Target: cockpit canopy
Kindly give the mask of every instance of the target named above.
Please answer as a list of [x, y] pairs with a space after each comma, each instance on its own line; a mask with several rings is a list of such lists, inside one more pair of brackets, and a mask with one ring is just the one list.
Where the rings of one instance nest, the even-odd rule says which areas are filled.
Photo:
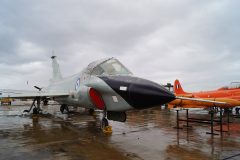
[[231, 83], [227, 86], [222, 87], [221, 89], [236, 89], [240, 88], [240, 82], [233, 82]]
[[93, 75], [132, 75], [132, 73], [122, 64], [116, 59], [114, 58], [107, 58], [109, 59], [105, 59], [97, 61], [90, 63], [86, 69], [85, 68], [85, 73], [87, 73]]

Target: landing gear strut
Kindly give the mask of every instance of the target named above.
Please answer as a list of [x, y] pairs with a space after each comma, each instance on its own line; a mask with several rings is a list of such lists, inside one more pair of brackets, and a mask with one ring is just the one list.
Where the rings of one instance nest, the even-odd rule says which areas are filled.
[[101, 121], [101, 128], [103, 129], [108, 126], [109, 126], [108, 119], [107, 121], [106, 115], [106, 111], [104, 111], [102, 120]]
[[[39, 114], [40, 110], [41, 111], [40, 107], [40, 103], [41, 101], [40, 97], [35, 97], [35, 99], [34, 99], [32, 104], [30, 108], [28, 109], [30, 110], [25, 110], [22, 112], [28, 112], [29, 113], [32, 109], [33, 107], [33, 114]], [[37, 105], [35, 104], [37, 101]]]
[[67, 105], [66, 104], [62, 104], [64, 105], [61, 105], [60, 110], [63, 115], [64, 111], [65, 109], [67, 113], [69, 113], [69, 109]]
[[103, 114], [103, 117], [101, 121], [101, 128], [103, 132], [103, 133], [109, 135], [107, 134], [112, 134], [112, 128], [109, 124], [107, 118], [106, 119], [107, 114], [106, 109]]
[[101, 122], [101, 128], [103, 129], [108, 126], [109, 126], [108, 120], [104, 117]]

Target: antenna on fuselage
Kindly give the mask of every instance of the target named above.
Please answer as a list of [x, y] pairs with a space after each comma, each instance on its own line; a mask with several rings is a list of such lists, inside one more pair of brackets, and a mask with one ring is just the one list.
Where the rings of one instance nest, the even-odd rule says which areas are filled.
[[56, 57], [54, 51], [53, 49], [51, 59], [57, 58]]

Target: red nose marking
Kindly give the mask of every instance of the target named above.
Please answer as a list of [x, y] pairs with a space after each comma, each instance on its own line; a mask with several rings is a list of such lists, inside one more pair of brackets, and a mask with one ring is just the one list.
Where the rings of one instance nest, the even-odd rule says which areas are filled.
[[91, 88], [90, 87], [89, 94], [92, 102], [98, 109], [103, 110], [105, 109], [105, 104], [100, 94], [95, 89]]

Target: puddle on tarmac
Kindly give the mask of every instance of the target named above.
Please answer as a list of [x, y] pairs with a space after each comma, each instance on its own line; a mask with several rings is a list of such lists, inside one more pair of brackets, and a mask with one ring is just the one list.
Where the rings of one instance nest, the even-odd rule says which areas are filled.
[[[59, 159], [98, 160], [102, 159], [107, 160], [123, 160], [127, 159], [142, 160], [158, 160], [210, 159], [222, 159], [234, 156], [232, 159], [240, 159], [240, 144], [240, 131], [229, 132], [230, 134], [224, 133], [223, 136], [213, 136], [205, 134], [211, 128], [206, 125], [194, 124], [193, 129], [187, 129], [179, 130], [173, 128], [176, 124], [176, 113], [172, 111], [163, 110], [156, 108], [148, 110], [128, 112], [128, 119], [126, 123], [122, 123], [110, 121], [113, 129], [112, 135], [105, 136], [101, 131], [99, 121], [99, 113], [95, 118], [87, 115], [87, 113], [82, 112], [68, 116], [60, 114], [58, 105], [43, 106], [44, 113], [50, 113], [55, 116], [46, 115], [36, 118], [32, 118], [28, 115], [22, 115], [22, 111], [29, 107], [22, 105], [20, 106], [0, 106], [0, 159]], [[239, 126], [240, 120], [235, 120], [234, 124]], [[201, 116], [205, 115], [201, 112]]]

